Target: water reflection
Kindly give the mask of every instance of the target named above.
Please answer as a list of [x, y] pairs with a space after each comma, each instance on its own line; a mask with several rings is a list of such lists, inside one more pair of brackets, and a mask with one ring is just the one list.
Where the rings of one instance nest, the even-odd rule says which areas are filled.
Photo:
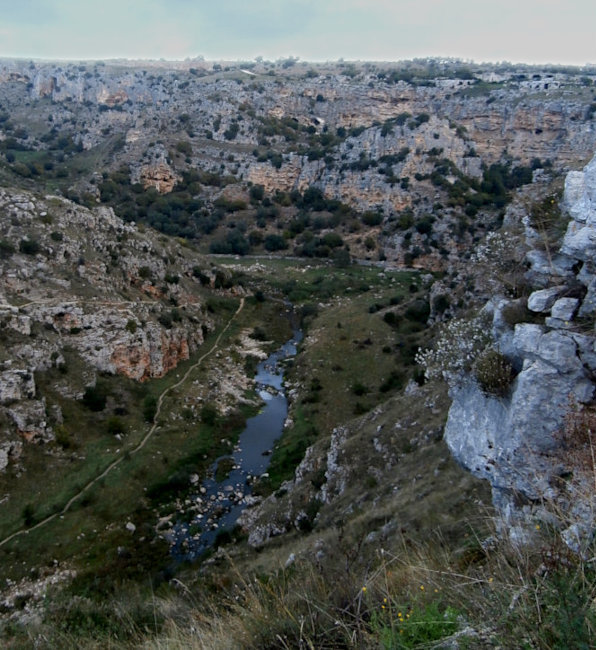
[[[189, 522], [177, 522], [168, 533], [172, 547], [172, 555], [181, 560], [194, 560], [212, 545], [220, 531], [231, 530], [243, 509], [252, 502], [250, 480], [265, 473], [270, 461], [270, 453], [276, 439], [281, 435], [287, 414], [287, 400], [283, 388], [284, 361], [296, 355], [298, 344], [302, 338], [302, 332], [296, 329], [292, 338], [257, 366], [256, 381], [258, 393], [265, 403], [261, 412], [248, 420], [232, 454], [218, 458], [211, 467], [209, 476], [190, 498], [195, 507], [193, 517]], [[230, 471], [223, 480], [217, 481], [216, 474], [221, 462]]]

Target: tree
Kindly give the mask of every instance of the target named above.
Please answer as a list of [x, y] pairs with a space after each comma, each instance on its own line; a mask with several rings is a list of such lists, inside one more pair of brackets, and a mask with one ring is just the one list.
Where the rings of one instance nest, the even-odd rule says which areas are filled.
[[287, 249], [288, 247], [286, 240], [280, 235], [272, 234], [266, 236], [264, 243], [264, 246], [266, 250], [271, 252], [276, 251]]

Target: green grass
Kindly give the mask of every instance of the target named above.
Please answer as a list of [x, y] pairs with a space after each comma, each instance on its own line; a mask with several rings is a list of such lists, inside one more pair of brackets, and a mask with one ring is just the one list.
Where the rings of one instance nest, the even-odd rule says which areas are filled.
[[[262, 262], [274, 274], [264, 273], [262, 281], [282, 292], [301, 307], [302, 314], [309, 314], [304, 323], [309, 340], [300, 346], [300, 353], [287, 372], [289, 384], [298, 387], [299, 396], [290, 413], [294, 424], [285, 431], [273, 450], [268, 479], [259, 484], [258, 491], [266, 494], [277, 489], [283, 481], [290, 479], [297, 464], [301, 461], [308, 446], [321, 437], [327, 437], [335, 426], [357, 415], [368, 412], [400, 388], [414, 373], [413, 359], [415, 352], [428, 336], [422, 327], [406, 318], [405, 314], [412, 301], [420, 297], [420, 292], [410, 292], [419, 275], [409, 272], [382, 272], [375, 268], [355, 266], [348, 269], [338, 269], [328, 265], [306, 266], [287, 259]], [[398, 314], [393, 328], [382, 317], [388, 307]], [[381, 304], [385, 306], [378, 313], [370, 314], [370, 304]], [[365, 389], [356, 399], [352, 387], [361, 383]]]
[[[49, 404], [59, 404], [64, 417], [60, 438], [67, 448], [62, 451], [59, 442], [48, 447], [26, 446], [22, 463], [28, 469], [17, 481], [14, 468], [0, 477], [0, 489], [12, 494], [0, 513], [0, 525], [3, 537], [22, 527], [25, 515], [30, 525], [62, 509], [67, 501], [116, 459], [124, 458], [106, 477], [78, 499], [64, 516], [5, 545], [0, 551], [9, 567], [6, 576], [19, 577], [45, 558], [63, 561], [86, 558], [91, 571], [99, 567], [88, 558], [96, 554], [98, 547], [112, 548], [121, 535], [109, 529], [111, 524], [119, 531], [127, 520], [155, 521], [155, 515], [145, 495], [159, 482], [183, 487], [175, 475], [188, 477], [190, 471], [204, 473], [214, 458], [229, 450], [241, 429], [245, 418], [254, 413], [255, 406], [243, 405], [240, 419], [222, 418], [212, 427], [179, 416], [180, 401], [195, 381], [205, 385], [215, 358], [210, 356], [192, 373], [184, 385], [172, 391], [173, 386], [204, 352], [210, 348], [219, 333], [219, 329], [210, 334], [201, 349], [163, 378], [140, 384], [122, 377], [102, 377], [108, 395], [106, 410], [93, 413], [81, 403], [62, 397], [54, 386], [56, 382], [81, 382], [85, 364], [73, 353], [67, 355], [67, 377], [55, 370], [38, 374], [37, 385]], [[268, 320], [279, 339], [286, 339], [288, 324], [279, 314], [279, 307], [273, 304], [257, 304], [246, 307], [246, 322], [240, 317], [221, 338], [220, 349], [225, 351], [241, 331]], [[143, 420], [142, 403], [147, 396], [159, 397], [165, 390], [170, 391], [164, 401], [155, 433], [142, 450], [133, 452], [151, 425]], [[116, 405], [125, 412], [119, 416], [126, 432], [120, 443], [107, 431]], [[223, 315], [227, 320], [239, 304], [234, 299]], [[23, 558], [24, 564], [17, 562], [16, 558]]]
[[297, 407], [294, 413], [294, 425], [284, 433], [278, 442], [274, 446], [270, 464], [268, 468], [269, 480], [264, 482], [260, 487], [260, 493], [267, 493], [278, 489], [281, 483], [292, 478], [296, 467], [302, 459], [307, 448], [317, 440], [320, 434], [312, 422], [306, 418], [302, 407]]

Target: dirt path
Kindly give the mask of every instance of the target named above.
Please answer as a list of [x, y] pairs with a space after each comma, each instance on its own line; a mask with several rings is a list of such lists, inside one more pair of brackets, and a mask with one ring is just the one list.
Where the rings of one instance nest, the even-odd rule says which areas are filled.
[[[243, 309], [245, 301], [242, 297], [239, 307], [219, 334], [210, 349], [203, 354], [185, 373], [179, 381], [164, 390], [158, 398], [156, 411], [152, 425], [147, 433], [133, 449], [127, 451], [131, 455], [135, 454], [143, 448], [155, 432], [163, 403], [166, 396], [186, 381], [191, 373], [208, 357], [218, 348], [221, 339], [234, 320]], [[79, 498], [99, 481], [109, 474], [112, 470], [125, 460], [125, 453], [115, 460], [100, 474], [90, 481], [75, 494], [65, 505], [61, 510], [47, 517], [31, 527], [20, 529], [0, 541], [0, 547], [19, 536], [42, 527], [51, 521], [65, 514]]]

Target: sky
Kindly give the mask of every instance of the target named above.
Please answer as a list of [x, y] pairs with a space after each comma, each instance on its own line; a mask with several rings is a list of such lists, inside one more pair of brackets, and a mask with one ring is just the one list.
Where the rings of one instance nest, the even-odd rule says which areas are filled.
[[272, 61], [291, 56], [310, 61], [355, 60], [391, 61], [423, 57], [455, 57], [478, 62], [495, 61], [572, 64], [596, 63], [596, 0], [0, 0], [0, 57], [55, 59], [107, 59], [114, 58], [179, 60], [201, 56], [208, 60], [250, 60], [260, 57]]

